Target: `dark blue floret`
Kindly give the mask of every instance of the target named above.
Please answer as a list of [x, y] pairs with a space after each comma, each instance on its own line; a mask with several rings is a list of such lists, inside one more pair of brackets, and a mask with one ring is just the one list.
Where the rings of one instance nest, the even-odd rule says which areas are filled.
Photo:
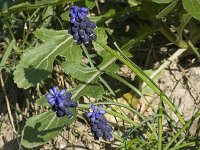
[[105, 112], [106, 114], [105, 110], [102, 110], [102, 107], [104, 106], [100, 105], [99, 107], [95, 108], [96, 107], [92, 104], [90, 108], [91, 111], [86, 114], [86, 115], [90, 120], [91, 123], [90, 124], [92, 133], [94, 134], [94, 138], [95, 140], [99, 140], [99, 138], [104, 137], [108, 140], [110, 141], [114, 140], [113, 139], [111, 132], [113, 131], [113, 129], [109, 124], [107, 120], [104, 116]]
[[88, 12], [88, 8], [84, 7], [79, 8], [78, 6], [74, 6], [70, 8], [70, 14], [69, 12], [70, 20], [70, 29], [68, 31], [69, 34], [73, 36], [74, 41], [79, 45], [83, 43], [86, 44], [88, 44], [90, 39], [96, 41], [97, 37], [95, 33], [92, 31], [97, 27], [95, 23], [91, 22], [87, 17]]
[[72, 111], [71, 113], [70, 108], [75, 108], [77, 107], [77, 103], [72, 101], [71, 98], [72, 97], [71, 93], [67, 92], [66, 89], [64, 89], [60, 91], [58, 88], [59, 87], [54, 86], [53, 88], [48, 91], [51, 92], [47, 94], [46, 97], [48, 99], [48, 103], [52, 106], [52, 110], [55, 112], [58, 117], [62, 117], [66, 115], [67, 117], [71, 117], [72, 115]]

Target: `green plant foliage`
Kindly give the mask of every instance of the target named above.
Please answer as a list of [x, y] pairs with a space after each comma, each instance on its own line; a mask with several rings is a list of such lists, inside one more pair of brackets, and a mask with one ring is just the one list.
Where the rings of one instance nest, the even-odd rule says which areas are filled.
[[[103, 71], [112, 70], [116, 70], [119, 68], [114, 63], [116, 60], [116, 58], [114, 57], [95, 42], [93, 42], [94, 47], [97, 52], [103, 59], [103, 60], [100, 65], [99, 64], [97, 68], [93, 68], [86, 66], [84, 66], [79, 63], [75, 62], [66, 62], [62, 64], [62, 67], [65, 72], [66, 73], [72, 75], [72, 77], [73, 77], [81, 81], [72, 91], [73, 95], [73, 98], [77, 99], [78, 98], [85, 95], [90, 96], [96, 98], [101, 98], [104, 93], [104, 89], [100, 83], [99, 85], [98, 78], [103, 72]], [[97, 28], [96, 32], [98, 39], [100, 39], [102, 42], [107, 43], [107, 36], [105, 32], [104, 28]]]
[[[154, 92], [150, 87], [145, 84], [146, 85], [141, 87], [143, 88], [141, 89], [143, 94], [145, 95], [152, 96]], [[158, 80], [162, 75], [162, 71], [161, 71], [155, 75], [152, 79], [156, 84]], [[144, 72], [149, 76], [150, 76], [156, 71], [154, 70], [150, 69], [152, 70], [145, 70]]]
[[4, 11], [0, 13], [0, 15], [5, 14], [16, 13], [20, 11], [24, 11], [34, 9], [36, 9], [40, 7], [46, 7], [44, 6], [54, 5], [63, 4], [69, 2], [75, 2], [80, 0], [52, 0], [48, 1], [44, 0], [36, 0], [34, 4], [32, 4], [29, 2], [21, 3], [17, 5], [15, 5], [6, 10], [4, 10]]
[[50, 105], [47, 100], [45, 96], [45, 95], [36, 100], [36, 104], [39, 106], [50, 106]]
[[72, 118], [62, 117], [63, 118], [58, 118], [55, 113], [56, 112], [51, 111], [45, 112], [39, 115], [29, 118], [27, 121], [23, 131], [22, 141], [21, 142], [24, 147], [29, 148], [37, 147], [38, 146], [46, 143], [50, 140], [57, 136], [60, 132], [64, 125], [69, 125], [75, 120], [76, 116], [76, 112], [77, 111], [73, 110], [72, 111], [74, 115]]
[[101, 68], [98, 70], [94, 68], [86, 67], [82, 66], [80, 63], [72, 62], [66, 62], [62, 64], [62, 67], [65, 72], [71, 75], [75, 78], [81, 81], [72, 91], [73, 95], [72, 97], [76, 99], [77, 99], [81, 96], [85, 96], [85, 95], [97, 98], [99, 98], [103, 95], [104, 91], [103, 87], [99, 84], [98, 84], [97, 80], [100, 75], [102, 70], [106, 67], [106, 65]]
[[163, 3], [169, 3], [173, 1], [174, 0], [151, 0], [154, 2], [162, 4]]
[[200, 6], [200, 1], [198, 0], [182, 0], [183, 4], [183, 6], [187, 12], [195, 18], [199, 20], [200, 20], [200, 8], [199, 10]]
[[0, 0], [0, 5], [1, 3], [0, 7], [0, 11], [1, 11], [8, 9], [11, 5], [12, 7], [12, 0], [6, 0], [8, 1]]
[[67, 35], [66, 31], [61, 31], [57, 32], [52, 30], [44, 30], [42, 29], [36, 32], [36, 34], [37, 38], [38, 37], [47, 43], [42, 44], [38, 47], [30, 48], [25, 52], [21, 59], [20, 63], [18, 64], [14, 73], [14, 80], [20, 88], [25, 88], [25, 89], [35, 85], [43, 79], [45, 79], [51, 72], [53, 68], [53, 60], [59, 55], [65, 57], [66, 61], [71, 61], [80, 62], [81, 60], [82, 53], [80, 47], [76, 45], [73, 41], [71, 36]]
[[[100, 57], [101, 56], [103, 58], [101, 64], [99, 64], [98, 68], [100, 68], [104, 65], [108, 64], [109, 62], [109, 64], [105, 69], [106, 73], [108, 70], [108, 72], [112, 72], [115, 73], [119, 68], [116, 64], [115, 66], [115, 62], [116, 58], [113, 55], [108, 52], [98, 44], [95, 42], [93, 42], [94, 47]], [[107, 38], [108, 38], [104, 28], [102, 26], [101, 28], [97, 28], [96, 32], [98, 36], [98, 40], [104, 43], [107, 43]]]
[[[5, 97], [7, 109], [2, 109], [2, 114], [7, 111], [14, 132], [21, 137], [19, 148], [30, 148], [38, 149], [52, 140], [60, 133], [65, 126], [74, 123], [71, 130], [76, 130], [76, 134], [82, 135], [82, 131], [76, 126], [80, 124], [91, 124], [85, 117], [85, 112], [89, 112], [91, 102], [95, 105], [105, 105], [104, 110], [109, 114], [106, 118], [108, 122], [112, 122], [114, 142], [110, 142], [112, 150], [113, 143], [117, 143], [118, 149], [150, 150], [199, 149], [199, 144], [198, 126], [195, 134], [190, 134], [191, 127], [195, 121], [199, 123], [199, 110], [186, 121], [180, 110], [160, 87], [157, 83], [162, 74], [172, 62], [177, 63], [184, 61], [180, 66], [172, 64], [173, 68], [177, 66], [185, 75], [188, 79], [196, 73], [190, 72], [190, 66], [198, 69], [195, 64], [200, 57], [199, 53], [200, 37], [199, 27], [200, 13], [200, 0], [121, 0], [111, 1], [85, 0], [0, 0], [0, 45], [0, 95]], [[101, 133], [100, 131], [108, 126], [103, 126], [103, 117], [99, 122], [93, 122], [95, 132]], [[149, 99], [157, 93], [158, 105]], [[68, 111], [72, 111], [72, 118], [56, 116], [69, 115]], [[96, 118], [102, 111], [92, 114]], [[140, 104], [133, 103], [135, 99], [140, 100]], [[76, 42], [84, 42], [77, 46]], [[55, 145], [52, 149], [59, 148]], [[189, 71], [184, 72], [186, 67]], [[55, 86], [59, 87], [56, 91]]]
[[69, 11], [67, 11], [61, 14], [61, 19], [65, 21], [69, 21], [70, 17], [69, 16]]
[[95, 0], [85, 0], [85, 3], [88, 8], [91, 9], [95, 6]]
[[99, 71], [95, 68], [93, 68], [86, 66], [84, 66], [79, 63], [75, 62], [66, 62], [62, 64], [62, 67], [65, 73], [70, 74], [70, 75], [78, 80], [83, 81], [87, 80], [87, 79], [92, 77], [96, 72], [97, 72]]
[[91, 21], [98, 23], [103, 22], [104, 22], [116, 14], [116, 10], [114, 9], [110, 9], [109, 11], [104, 14], [100, 16], [96, 16], [90, 17]]
[[171, 3], [159, 13], [156, 17], [157, 19], [161, 19], [161, 18], [166, 16], [167, 15], [172, 11], [173, 11], [177, 4], [178, 0], [176, 0]]
[[83, 83], [80, 83], [71, 91], [73, 94], [72, 98], [76, 99], [75, 100], [81, 97], [82, 96], [86, 96], [86, 95], [90, 97], [97, 98], [101, 98], [105, 92], [104, 88], [96, 82], [92, 82], [93, 79], [94, 78], [96, 78], [94, 77], [100, 75], [98, 74], [94, 74], [93, 78], [91, 78], [91, 79], [88, 80]]

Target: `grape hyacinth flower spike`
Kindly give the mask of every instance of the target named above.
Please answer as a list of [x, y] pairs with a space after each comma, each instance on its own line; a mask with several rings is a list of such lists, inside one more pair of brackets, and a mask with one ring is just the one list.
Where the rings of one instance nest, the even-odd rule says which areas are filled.
[[70, 29], [68, 31], [69, 34], [73, 36], [74, 41], [79, 45], [83, 43], [86, 44], [88, 44], [90, 39], [96, 41], [97, 37], [93, 30], [97, 27], [95, 23], [91, 22], [87, 16], [88, 12], [88, 8], [84, 7], [79, 8], [78, 6], [74, 6], [70, 8], [70, 15], [69, 13], [70, 19]]
[[57, 86], [54, 86], [53, 88], [48, 91], [51, 93], [46, 94], [46, 99], [47, 97], [48, 103], [52, 106], [52, 110], [56, 112], [56, 114], [58, 117], [62, 117], [66, 115], [68, 117], [72, 117], [72, 113], [69, 108], [75, 108], [77, 107], [77, 103], [72, 101], [71, 98], [71, 93], [67, 92], [66, 89], [64, 89], [60, 91]]
[[104, 137], [108, 140], [110, 141], [114, 140], [113, 139], [111, 132], [113, 131], [113, 128], [109, 124], [107, 120], [104, 116], [105, 113], [106, 115], [106, 111], [101, 109], [104, 107], [101, 104], [99, 107], [95, 108], [96, 107], [92, 104], [90, 108], [90, 113], [89, 111], [86, 115], [90, 120], [91, 130], [94, 135], [95, 140], [99, 140], [99, 138]]

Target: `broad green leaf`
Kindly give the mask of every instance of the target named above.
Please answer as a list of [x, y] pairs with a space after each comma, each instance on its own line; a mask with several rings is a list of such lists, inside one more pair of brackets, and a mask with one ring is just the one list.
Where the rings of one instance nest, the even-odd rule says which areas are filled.
[[71, 91], [73, 95], [72, 97], [73, 99], [77, 99], [81, 96], [87, 96], [95, 98], [101, 98], [104, 93], [105, 93], [104, 89], [101, 85], [96, 82], [92, 82], [88, 83], [88, 82], [86, 83], [81, 84], [83, 83], [81, 83], [77, 86]]
[[175, 8], [178, 1], [179, 0], [176, 0], [171, 3], [159, 13], [156, 17], [158, 19], [159, 19], [166, 16], [168, 14]]
[[200, 20], [200, 1], [198, 0], [182, 0], [183, 4], [183, 6], [187, 12], [195, 18], [199, 20]]
[[86, 96], [84, 95], [90, 96], [95, 98], [99, 98], [103, 95], [104, 91], [103, 87], [99, 84], [97, 83], [97, 79], [100, 75], [102, 70], [103, 71], [107, 66], [106, 65], [101, 68], [98, 70], [94, 68], [85, 67], [80, 64], [72, 62], [69, 62], [69, 65], [66, 61], [66, 63], [63, 63], [62, 66], [61, 66], [65, 73], [67, 73], [71, 75], [75, 78], [81, 81], [80, 82], [71, 92], [73, 93], [72, 99], [77, 99], [81, 96]]
[[81, 83], [76, 87], [75, 87], [72, 93], [73, 93], [72, 99], [73, 98], [79, 98], [81, 96], [86, 96], [84, 95], [90, 96], [95, 98], [99, 98], [103, 95], [104, 91], [102, 86], [101, 88], [101, 85], [94, 81], [96, 81], [96, 80], [103, 72], [105, 70], [109, 67], [114, 63], [116, 59], [113, 56], [113, 58], [107, 61], [107, 63], [105, 63], [99, 67], [98, 65], [98, 71], [96, 71], [92, 76], [83, 82], [85, 83]]
[[[72, 98], [75, 99], [79, 98], [81, 96], [86, 96], [84, 95], [90, 96], [95, 98], [99, 98], [103, 95], [104, 91], [103, 87], [97, 82], [98, 77], [105, 71], [110, 67], [110, 70], [117, 67], [113, 66], [115, 67], [112, 66], [117, 58], [114, 57], [95, 42], [93, 42], [94, 47], [98, 54], [102, 57], [103, 61], [101, 63], [98, 67], [98, 69], [86, 67], [83, 66], [79, 63], [63, 63], [62, 68], [66, 73], [70, 74], [74, 77], [82, 81], [72, 90], [73, 95]], [[98, 28], [96, 31], [98, 40], [100, 40], [105, 43], [107, 43], [107, 36], [104, 29], [102, 28]]]
[[64, 4], [68, 2], [72, 2], [81, 1], [79, 0], [53, 0], [49, 1], [45, 0], [36, 0], [34, 4], [28, 3], [30, 2], [21, 3], [12, 7], [11, 7], [8, 9], [0, 13], [0, 15], [5, 14], [16, 13], [22, 11], [30, 10], [34, 9], [38, 9], [40, 7], [52, 6], [53, 5]]
[[63, 63], [61, 67], [62, 67], [65, 73], [70, 74], [70, 75], [78, 80], [82, 81], [86, 81], [87, 79], [92, 77], [96, 72], [97, 72], [99, 71], [95, 68], [93, 68], [86, 66], [84, 66], [79, 63], [75, 62], [66, 62], [64, 63]]
[[102, 27], [100, 27], [96, 29], [96, 33], [99, 41], [104, 42], [102, 43], [107, 43], [107, 38], [108, 38], [104, 28]]
[[[98, 28], [95, 30], [96, 36], [97, 34], [97, 39], [102, 42], [106, 44], [107, 44], [107, 38], [108, 38], [104, 28], [102, 27]], [[105, 49], [100, 46], [100, 45], [93, 41], [93, 43], [95, 51], [97, 51], [98, 55], [102, 56], [105, 55], [110, 55], [110, 53], [106, 52]]]
[[85, 5], [90, 9], [92, 9], [95, 5], [95, 0], [85, 0]]
[[57, 31], [52, 29], [41, 28], [41, 29], [36, 30], [34, 33], [35, 36], [44, 42], [47, 42], [53, 39], [61, 38], [65, 36], [67, 35], [65, 34], [68, 34], [66, 30], [61, 30]]
[[67, 11], [61, 14], [61, 19], [65, 21], [69, 21], [70, 19], [69, 15], [69, 11]]
[[[101, 41], [102, 42], [107, 44], [107, 36], [105, 31], [103, 27], [99, 27], [101, 28], [97, 28], [95, 31], [96, 35], [97, 35], [97, 39]], [[103, 48], [98, 44], [96, 42], [92, 41], [95, 51], [99, 54], [97, 55], [102, 55], [100, 54], [104, 52], [101, 51], [105, 51], [104, 48]], [[106, 52], [107, 54], [105, 55], [110, 55], [110, 54]]]
[[36, 104], [39, 106], [50, 106], [50, 105], [47, 100], [44, 94], [43, 96], [36, 100]]
[[109, 66], [104, 70], [107, 72], [111, 73], [115, 73], [119, 70], [119, 66], [115, 64], [116, 59], [117, 60], [114, 56], [113, 58], [113, 55], [109, 53], [105, 50], [102, 51], [98, 53], [103, 59], [100, 65], [98, 65], [98, 68], [100, 68], [106, 64]]
[[173, 1], [174, 0], [151, 0], [154, 2], [162, 4], [163, 3], [169, 3]]
[[58, 135], [63, 127], [65, 126], [63, 125], [70, 125], [75, 119], [77, 114], [75, 109], [72, 109], [73, 114], [74, 114], [72, 118], [65, 117], [58, 118], [55, 113], [56, 112], [51, 111], [45, 112], [39, 115], [32, 117], [28, 119], [25, 126], [23, 130], [22, 140], [21, 142], [24, 147], [29, 148], [38, 147], [36, 146], [42, 145], [46, 143]]
[[[72, 37], [67, 35], [63, 35], [65, 36], [58, 36], [58, 38], [53, 38], [46, 43], [40, 45], [40, 46], [32, 48], [33, 49], [30, 48], [25, 52], [16, 68], [14, 72], [14, 80], [18, 87], [21, 88], [25, 88], [25, 89], [35, 85], [43, 79], [47, 78], [48, 75], [52, 72], [54, 59], [59, 55], [65, 57], [66, 61], [71, 61], [80, 62], [82, 58], [82, 53], [80, 48], [77, 44], [73, 42]], [[42, 39], [46, 40], [43, 35], [38, 33]], [[46, 32], [40, 32], [43, 33], [48, 33]]]
[[[102, 57], [102, 61], [100, 65], [99, 64], [98, 68], [102, 68], [101, 67], [106, 64], [109, 66], [105, 69], [106, 72], [115, 73], [119, 68], [115, 63], [116, 59], [112, 54], [108, 52], [98, 44], [95, 42], [93, 42], [94, 47], [98, 54], [98, 55]], [[100, 27], [102, 28], [97, 28], [96, 33], [99, 41], [104, 42], [102, 43], [107, 43], [107, 38], [108, 38], [104, 28]], [[108, 63], [109, 63], [111, 64], [108, 65]]]

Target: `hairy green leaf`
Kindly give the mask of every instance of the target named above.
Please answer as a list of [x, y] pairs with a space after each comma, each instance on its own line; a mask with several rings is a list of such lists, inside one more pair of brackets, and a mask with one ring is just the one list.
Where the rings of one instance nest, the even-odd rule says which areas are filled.
[[104, 93], [105, 93], [104, 89], [101, 85], [96, 82], [84, 82], [86, 83], [81, 83], [78, 85], [71, 91], [73, 95], [72, 98], [76, 100], [77, 99], [81, 96], [87, 96], [95, 98], [101, 98]]
[[69, 74], [73, 77], [81, 81], [86, 81], [87, 79], [92, 77], [98, 70], [96, 68], [92, 68], [87, 66], [84, 66], [79, 63], [75, 62], [67, 62], [63, 63], [61, 67], [62, 67], [65, 73]]
[[[49, 33], [47, 32], [41, 32], [37, 31], [37, 36], [44, 40], [49, 42], [42, 44], [39, 46], [31, 49], [31, 48], [26, 51], [22, 57], [21, 60], [17, 66], [15, 71], [14, 74], [14, 80], [18, 87], [23, 88], [28, 88], [35, 85], [43, 79], [47, 78], [48, 75], [52, 72], [54, 59], [59, 55], [65, 57], [66, 61], [71, 61], [80, 62], [82, 58], [82, 53], [80, 48], [77, 44], [73, 42], [72, 37], [67, 35], [60, 36], [60, 32], [58, 32], [58, 37], [54, 31], [51, 33], [55, 33], [55, 37], [57, 37], [57, 38], [52, 38], [52, 40], [50, 35], [47, 41], [44, 36], [40, 33]], [[65, 32], [67, 31], [62, 31]]]
[[24, 147], [29, 148], [38, 147], [36, 146], [42, 145], [46, 143], [50, 140], [57, 136], [60, 132], [64, 125], [69, 125], [75, 120], [76, 116], [76, 110], [74, 109], [72, 109], [72, 111], [74, 115], [72, 118], [62, 117], [63, 118], [58, 118], [55, 113], [56, 112], [51, 111], [45, 112], [39, 115], [32, 117], [28, 119], [25, 126], [23, 130], [22, 140], [21, 142]]
[[[118, 68], [114, 63], [116, 59], [116, 58], [106, 51], [95, 42], [93, 42], [94, 47], [97, 52], [102, 58], [103, 59], [100, 65], [98, 65], [98, 69], [96, 68], [91, 68], [87, 66], [84, 66], [79, 63], [71, 62], [66, 62], [62, 64], [62, 68], [65, 72], [66, 73], [71, 75], [75, 78], [81, 81], [79, 83], [72, 91], [73, 94], [72, 98], [75, 99], [79, 98], [81, 96], [86, 96], [84, 95], [90, 96], [95, 98], [99, 98], [103, 95], [104, 91], [103, 87], [97, 82], [98, 77], [103, 73], [103, 71], [111, 70], [113, 71], [117, 68]], [[98, 28], [96, 31], [98, 39], [105, 43], [107, 43], [107, 36], [104, 29], [102, 28]]]
[[183, 4], [183, 6], [187, 12], [195, 18], [199, 20], [200, 20], [200, 1], [198, 0], [182, 0]]
[[61, 30], [57, 31], [52, 29], [41, 28], [41, 29], [36, 30], [34, 33], [35, 36], [44, 42], [47, 42], [53, 39], [61, 38], [66, 36], [66, 34], [68, 34], [66, 30]]
[[[115, 57], [114, 58], [112, 54], [108, 52], [98, 44], [95, 42], [93, 42], [93, 44], [95, 48], [96, 52], [97, 50], [98, 55], [102, 57], [102, 61], [100, 65], [98, 65], [98, 68], [102, 68], [101, 67], [109, 62], [111, 62], [107, 68], [106, 67], [105, 71], [111, 73], [115, 73], [119, 68], [115, 63], [116, 58]], [[104, 28], [98, 28], [96, 31], [97, 37], [98, 35], [98, 40], [102, 41], [103, 43], [107, 43], [107, 38], [108, 38]], [[111, 60], [113, 61], [110, 61]]]
[[95, 68], [91, 68], [87, 66], [83, 66], [79, 63], [73, 62], [66, 62], [62, 64], [62, 68], [64, 71], [66, 73], [71, 75], [75, 78], [79, 80], [80, 80], [79, 84], [71, 91], [73, 95], [72, 98], [73, 100], [74, 98], [76, 99], [80, 97], [81, 96], [86, 96], [84, 95], [90, 96], [96, 98], [97, 98], [101, 97], [104, 92], [104, 91], [103, 87], [98, 84], [97, 81], [98, 76], [101, 74], [101, 70], [99, 70]]

